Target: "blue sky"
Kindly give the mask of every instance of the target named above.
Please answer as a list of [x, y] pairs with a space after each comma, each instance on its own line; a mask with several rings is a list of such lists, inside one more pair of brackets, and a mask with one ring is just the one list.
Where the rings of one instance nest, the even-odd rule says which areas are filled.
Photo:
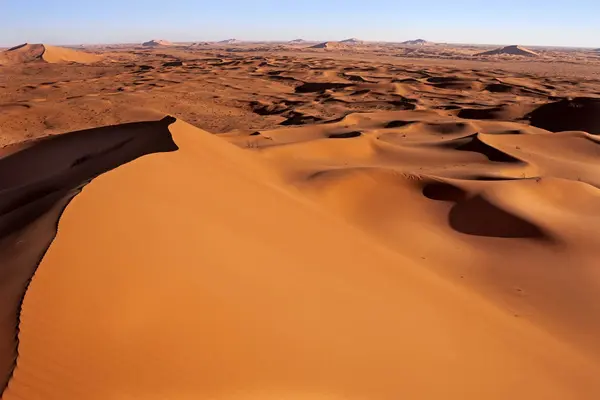
[[419, 38], [441, 42], [503, 44], [578, 46], [600, 47], [600, 0], [520, 0], [279, 0], [62, 0], [0, 0], [0, 46], [9, 46], [25, 42], [59, 44], [139, 42], [155, 38], [177, 41], [207, 41], [234, 38], [249, 40], [288, 40], [299, 38], [314, 40], [337, 40], [352, 37], [368, 40], [398, 41]]

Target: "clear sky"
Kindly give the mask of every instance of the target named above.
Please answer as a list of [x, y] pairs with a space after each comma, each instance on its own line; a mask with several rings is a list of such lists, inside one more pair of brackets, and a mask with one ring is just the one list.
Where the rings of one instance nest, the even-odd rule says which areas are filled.
[[11, 46], [25, 42], [59, 44], [124, 43], [160, 39], [175, 41], [208, 41], [235, 38], [245, 40], [288, 40], [299, 38], [310, 40], [337, 40], [354, 37], [364, 40], [399, 41], [420, 38], [432, 41], [464, 43], [543, 45], [600, 47], [600, 0], [319, 0], [11, 0], [0, 0], [0, 46]]

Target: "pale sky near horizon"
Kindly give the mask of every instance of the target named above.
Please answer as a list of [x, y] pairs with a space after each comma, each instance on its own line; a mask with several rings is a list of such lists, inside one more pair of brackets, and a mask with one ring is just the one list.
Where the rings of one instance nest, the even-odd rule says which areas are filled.
[[299, 38], [322, 41], [355, 37], [363, 40], [400, 41], [421, 38], [435, 42], [600, 47], [600, 0], [573, 0], [569, 1], [547, 0], [410, 0], [209, 0], [108, 0], [100, 1], [78, 0], [0, 0], [0, 46], [11, 46], [26, 42], [56, 44], [129, 43], [163, 38], [172, 41], [209, 41], [233, 38], [244, 40], [289, 40]]

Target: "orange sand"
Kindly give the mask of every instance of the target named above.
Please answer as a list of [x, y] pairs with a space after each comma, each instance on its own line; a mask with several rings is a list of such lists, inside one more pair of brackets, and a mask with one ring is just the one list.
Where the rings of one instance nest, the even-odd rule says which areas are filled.
[[171, 399], [600, 399], [600, 234], [600, 108], [597, 60], [588, 51], [539, 49], [540, 57], [473, 57], [483, 48], [335, 42], [326, 51], [310, 49], [312, 42], [293, 45], [233, 42], [200, 46], [121, 47], [98, 49], [111, 63], [79, 66], [73, 53], [41, 45], [25, 45], [0, 54], [0, 145], [13, 144], [0, 150], [0, 388], [2, 400]]
[[103, 60], [100, 56], [93, 54], [61, 47], [52, 46], [43, 44], [25, 44], [0, 53], [0, 64], [17, 64], [26, 62], [39, 61], [50, 63], [54, 63], [71, 62], [83, 64], [87, 64], [97, 62]]
[[[3, 399], [122, 399], [126, 398], [227, 399], [442, 399], [596, 399], [600, 394], [599, 368], [593, 361], [538, 327], [504, 312], [480, 296], [442, 278], [309, 201], [255, 156], [180, 121], [170, 127], [178, 152], [149, 155], [95, 178], [67, 207], [59, 223], [58, 234], [42, 262], [25, 297], [21, 316], [19, 361]], [[375, 195], [365, 215], [385, 211], [387, 201], [398, 204], [396, 197], [366, 190], [379, 180], [350, 171], [350, 186], [342, 191], [356, 200], [359, 193]], [[314, 158], [329, 148], [324, 141], [309, 154]], [[294, 158], [278, 162], [281, 168], [295, 169]], [[526, 202], [529, 197], [525, 184], [519, 194]], [[342, 145], [340, 151], [363, 154]], [[431, 237], [430, 246], [445, 245]], [[361, 141], [357, 138], [331, 141]]]

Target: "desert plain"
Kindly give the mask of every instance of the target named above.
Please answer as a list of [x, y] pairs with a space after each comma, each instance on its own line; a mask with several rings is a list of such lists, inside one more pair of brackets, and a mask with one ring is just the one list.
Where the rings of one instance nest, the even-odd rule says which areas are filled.
[[366, 43], [356, 39], [334, 42], [247, 43], [233, 39], [217, 43], [173, 43], [158, 39], [139, 44], [69, 48], [29, 43], [0, 52], [0, 388], [3, 400], [58, 399], [300, 399], [304, 400], [431, 399], [600, 399], [600, 54], [599, 50], [434, 44], [419, 40], [402, 43]]

